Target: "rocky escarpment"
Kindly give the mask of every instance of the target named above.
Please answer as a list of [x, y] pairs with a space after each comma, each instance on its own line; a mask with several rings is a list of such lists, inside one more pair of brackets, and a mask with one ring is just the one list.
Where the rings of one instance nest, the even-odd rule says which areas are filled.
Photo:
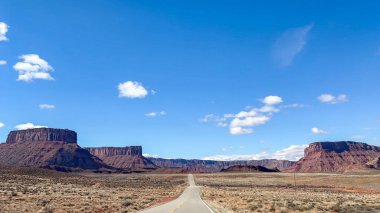
[[45, 142], [47, 141], [54, 142], [77, 143], [77, 133], [74, 131], [64, 129], [42, 128], [38, 128], [36, 129], [32, 129], [13, 131], [10, 132], [6, 141], [6, 143], [10, 143], [31, 142]]
[[368, 168], [380, 170], [380, 154], [379, 156], [372, 160], [366, 163], [366, 167]]
[[122, 155], [133, 156], [138, 155], [142, 156], [142, 147], [140, 146], [129, 146], [125, 147], [90, 147], [86, 148], [90, 153], [96, 156], [107, 157], [115, 156], [118, 155]]
[[130, 146], [128, 147], [90, 147], [86, 148], [92, 155], [96, 156], [102, 160], [106, 164], [113, 167], [123, 169], [148, 169], [150, 170], [159, 168], [153, 162], [146, 158], [142, 154], [142, 146]]
[[106, 165], [98, 158], [92, 155], [86, 150], [77, 145], [77, 135], [74, 131], [63, 129], [41, 128], [37, 129], [32, 129], [16, 131], [13, 131], [9, 133], [6, 143], [0, 144], [0, 164], [10, 166], [19, 166], [42, 167], [55, 166], [85, 169], [90, 169], [111, 168]]
[[204, 160], [200, 160], [194, 159], [190, 160], [182, 159], [173, 159], [153, 158], [149, 158], [153, 163], [162, 168], [180, 168], [186, 171], [193, 172], [218, 172], [229, 167], [234, 166], [261, 166], [272, 169], [278, 168], [276, 169], [282, 170], [286, 169], [296, 163], [295, 162], [286, 160], [282, 160], [268, 159], [261, 160], [239, 161], [224, 161]]
[[222, 169], [221, 172], [231, 172], [244, 173], [261, 172], [281, 172], [277, 169], [269, 169], [265, 167], [261, 166], [232, 166], [225, 169]]
[[305, 149], [304, 153], [304, 157], [300, 159], [297, 163], [288, 169], [287, 171], [308, 172], [340, 172], [361, 170], [366, 168], [366, 164], [374, 159], [380, 155], [380, 147], [369, 145], [365, 143], [356, 142], [348, 141], [344, 141], [340, 142], [318, 142], [312, 143]]

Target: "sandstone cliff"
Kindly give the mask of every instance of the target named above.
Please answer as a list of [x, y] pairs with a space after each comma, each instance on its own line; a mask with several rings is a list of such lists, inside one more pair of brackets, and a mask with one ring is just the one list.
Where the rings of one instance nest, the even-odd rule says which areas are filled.
[[194, 159], [190, 160], [182, 159], [173, 159], [153, 158], [149, 158], [153, 163], [162, 168], [180, 168], [186, 171], [193, 172], [218, 172], [226, 168], [239, 165], [242, 166], [261, 166], [266, 167], [271, 169], [275, 169], [284, 170], [296, 163], [292, 161], [283, 160], [267, 159], [261, 160], [239, 161], [224, 161], [204, 160], [200, 160]]
[[375, 169], [379, 170], [380, 168], [380, 154], [379, 156], [372, 160], [366, 163], [366, 167], [368, 168]]
[[11, 131], [8, 135], [8, 139], [7, 137], [6, 143], [32, 142], [44, 142], [48, 141], [55, 142], [76, 143], [77, 143], [77, 133], [73, 131], [65, 129], [42, 128], [41, 128], [36, 128], [38, 129], [29, 129], [25, 130]]
[[142, 146], [130, 146], [128, 147], [91, 147], [85, 148], [93, 155], [98, 157], [106, 164], [113, 167], [123, 169], [148, 169], [150, 170], [160, 168], [148, 159], [142, 156]]
[[92, 155], [86, 150], [77, 145], [77, 134], [73, 131], [60, 129], [42, 128], [32, 129], [16, 131], [13, 131], [9, 133], [6, 143], [0, 144], [0, 165], [17, 166], [46, 167], [47, 166], [58, 166], [85, 169], [111, 168], [106, 165], [98, 158]]
[[90, 147], [86, 148], [90, 153], [96, 156], [103, 157], [109, 157], [119, 155], [126, 155], [131, 156], [138, 155], [142, 156], [142, 147], [140, 146], [129, 146], [125, 147]]
[[380, 147], [369, 145], [365, 143], [356, 142], [348, 141], [344, 141], [340, 142], [318, 142], [312, 143], [305, 149], [304, 153], [304, 157], [300, 159], [297, 163], [288, 169], [287, 171], [308, 172], [340, 172], [361, 170], [366, 168], [366, 163], [367, 163], [380, 155]]

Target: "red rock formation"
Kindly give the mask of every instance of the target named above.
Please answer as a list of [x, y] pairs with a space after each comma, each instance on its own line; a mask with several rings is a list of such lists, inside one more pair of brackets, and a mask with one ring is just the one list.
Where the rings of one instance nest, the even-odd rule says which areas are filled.
[[368, 168], [375, 169], [379, 170], [380, 168], [380, 156], [379, 156], [374, 159], [366, 163], [366, 167]]
[[113, 167], [123, 169], [157, 169], [158, 167], [152, 162], [148, 159], [142, 156], [142, 146], [131, 146], [129, 147], [106, 147], [86, 148], [90, 153], [98, 157], [106, 164]]
[[347, 141], [341, 142], [319, 142], [311, 143], [304, 151], [305, 155], [294, 165], [286, 170], [290, 172], [296, 171], [299, 172], [341, 172], [350, 171], [361, 170], [366, 168], [366, 163], [372, 160], [380, 154], [380, 147], [369, 145], [365, 143]]
[[77, 143], [77, 136], [76, 132], [70, 130], [64, 129], [41, 128], [40, 128], [35, 128], [37, 129], [29, 129], [25, 130], [11, 131], [8, 135], [8, 137], [6, 143], [30, 142], [37, 142], [39, 141], [44, 142], [48, 141], [55, 142], [76, 143]]
[[237, 165], [239, 166], [232, 166], [225, 169], [222, 169], [221, 172], [233, 172], [244, 173], [261, 172], [281, 172], [277, 169], [269, 169], [265, 167], [259, 166], [243, 166]]
[[8, 136], [7, 142], [0, 145], [0, 164], [11, 166], [26, 166], [37, 167], [58, 166], [85, 169], [111, 168], [106, 165], [98, 158], [92, 155], [86, 150], [77, 145], [76, 140], [77, 136], [74, 131], [60, 129], [42, 128], [32, 129], [17, 131], [12, 131]]
[[101, 157], [109, 157], [117, 155], [127, 155], [131, 156], [138, 155], [142, 156], [142, 147], [140, 146], [129, 146], [125, 147], [106, 147], [86, 148], [90, 153], [96, 156]]
[[34, 143], [26, 142], [19, 142], [21, 143], [0, 144], [0, 164], [6, 165], [23, 166], [41, 167], [49, 165], [54, 165], [68, 167], [87, 169], [97, 169], [101, 168], [105, 166], [101, 161], [101, 160], [93, 156], [87, 151], [81, 148], [76, 144], [72, 144], [61, 142], [32, 142]]
[[204, 160], [200, 160], [194, 159], [190, 160], [182, 159], [173, 159], [153, 158], [149, 158], [153, 163], [162, 168], [181, 168], [185, 171], [196, 172], [218, 172], [224, 169], [229, 167], [238, 165], [243, 166], [261, 166], [273, 169], [278, 168], [276, 169], [283, 170], [296, 163], [292, 161], [283, 160], [267, 159], [261, 160], [239, 161], [224, 161]]

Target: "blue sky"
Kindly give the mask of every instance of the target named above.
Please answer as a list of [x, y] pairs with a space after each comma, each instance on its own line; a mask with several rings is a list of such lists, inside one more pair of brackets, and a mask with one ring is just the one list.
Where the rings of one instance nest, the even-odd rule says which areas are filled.
[[1, 0], [0, 8], [0, 141], [5, 141], [8, 132], [15, 129], [42, 126], [71, 129], [78, 132], [80, 146], [115, 146], [142, 145], [145, 153], [172, 158], [243, 159], [272, 158], [295, 159], [301, 156], [305, 144], [316, 141], [356, 140], [380, 145], [380, 101], [377, 97], [380, 90], [380, 17], [378, 1], [358, 2], [354, 1], [120, 1], [13, 1]]

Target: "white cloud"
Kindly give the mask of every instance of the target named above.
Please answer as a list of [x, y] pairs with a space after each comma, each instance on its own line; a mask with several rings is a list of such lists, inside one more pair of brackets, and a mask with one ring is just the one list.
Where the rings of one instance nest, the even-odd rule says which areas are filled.
[[251, 134], [253, 133], [253, 130], [249, 128], [245, 128], [238, 126], [234, 126], [236, 127], [230, 127], [230, 134], [235, 135]]
[[224, 116], [220, 116], [213, 114], [209, 114], [204, 117], [200, 121], [205, 123], [212, 122], [216, 122], [218, 127], [229, 127], [229, 132], [233, 135], [252, 134], [254, 131], [250, 127], [266, 124], [270, 120], [274, 113], [280, 112], [280, 109], [274, 106], [283, 102], [282, 98], [278, 96], [268, 96], [260, 101], [265, 104], [260, 108], [246, 107], [244, 108], [249, 111], [241, 111], [236, 114], [230, 113], [222, 115]]
[[8, 62], [4, 60], [0, 60], [0, 65], [6, 65], [7, 63]]
[[32, 79], [53, 80], [55, 79], [50, 75], [50, 72], [54, 70], [53, 69], [45, 60], [39, 57], [39, 55], [33, 54], [26, 54], [28, 55], [23, 55], [19, 57], [22, 61], [15, 64], [13, 67], [18, 73], [19, 75], [17, 80], [21, 81], [25, 81], [28, 82], [34, 80]]
[[158, 158], [159, 158], [159, 156], [155, 154], [142, 153], [144, 154], [141, 154], [145, 157]]
[[5, 125], [5, 124], [0, 122], [0, 128], [4, 127]]
[[307, 42], [307, 36], [313, 27], [313, 23], [299, 28], [290, 29], [285, 32], [275, 41], [273, 49], [273, 57], [277, 65], [284, 67], [290, 65], [293, 61], [296, 56], [302, 51], [305, 46]]
[[304, 149], [309, 145], [292, 145], [288, 147], [277, 151], [272, 153], [263, 152], [255, 154], [245, 155], [219, 155], [211, 156], [203, 158], [203, 160], [216, 160], [223, 161], [244, 160], [256, 160], [267, 159], [288, 160], [296, 161], [298, 160], [304, 156]]
[[258, 109], [259, 112], [268, 113], [274, 112], [278, 112], [281, 111], [277, 108], [271, 105], [266, 105]]
[[247, 117], [256, 116], [258, 114], [257, 111], [253, 110], [249, 111], [241, 111], [237, 114], [234, 116], [238, 118], [243, 118]]
[[268, 122], [270, 119], [269, 117], [262, 115], [258, 115], [260, 116], [251, 117], [247, 117], [243, 119], [236, 118], [232, 120], [232, 121], [230, 125], [232, 126], [230, 127], [250, 126], [255, 126], [262, 125]]
[[118, 86], [119, 93], [119, 97], [134, 98], [143, 98], [147, 96], [148, 94], [148, 92], [143, 86], [140, 82], [132, 81], [126, 81], [128, 82], [120, 83]]
[[166, 112], [165, 111], [161, 111], [159, 112], [150, 112], [145, 114], [145, 116], [150, 117], [162, 116], [166, 115]]
[[317, 134], [327, 134], [328, 132], [324, 130], [316, 128], [317, 127], [313, 127], [311, 130], [312, 133]]
[[219, 127], [227, 127], [228, 125], [228, 123], [222, 122], [218, 122], [217, 125]]
[[281, 107], [286, 109], [287, 108], [301, 108], [308, 107], [306, 105], [302, 104], [291, 104], [287, 105]]
[[214, 114], [209, 114], [205, 115], [201, 120], [200, 118], [200, 122], [206, 123], [213, 122], [222, 122], [226, 121], [226, 118], [225, 117], [221, 117]]
[[0, 41], [5, 41], [9, 39], [6, 37], [6, 33], [8, 32], [9, 27], [6, 23], [2, 22], [0, 22]]
[[51, 110], [55, 108], [55, 105], [47, 104], [41, 104], [39, 105], [40, 109], [42, 109]]
[[49, 128], [46, 126], [35, 125], [32, 123], [23, 123], [25, 124], [20, 124], [14, 127], [18, 130], [34, 129], [35, 128]]
[[262, 102], [267, 105], [274, 105], [279, 104], [283, 102], [282, 98], [278, 96], [268, 96], [264, 98]]
[[343, 103], [348, 101], [348, 96], [344, 94], [343, 94], [336, 96], [329, 94], [322, 94], [317, 98], [320, 102], [330, 104], [336, 104]]

